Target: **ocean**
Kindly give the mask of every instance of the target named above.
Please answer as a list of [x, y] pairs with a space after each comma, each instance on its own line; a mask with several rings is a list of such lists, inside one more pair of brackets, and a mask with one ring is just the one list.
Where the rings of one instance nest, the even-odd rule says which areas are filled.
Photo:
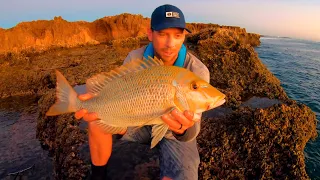
[[[317, 42], [287, 38], [271, 37], [260, 37], [261, 45], [255, 49], [259, 57], [271, 72], [281, 81], [281, 85], [284, 89], [289, 97], [310, 107], [316, 114], [317, 120], [318, 120], [317, 131], [320, 136], [320, 122], [319, 124], [320, 116], [320, 42]], [[319, 137], [314, 141], [309, 141], [306, 146], [305, 153], [306, 170], [311, 179], [316, 179], [320, 178], [320, 137]]]

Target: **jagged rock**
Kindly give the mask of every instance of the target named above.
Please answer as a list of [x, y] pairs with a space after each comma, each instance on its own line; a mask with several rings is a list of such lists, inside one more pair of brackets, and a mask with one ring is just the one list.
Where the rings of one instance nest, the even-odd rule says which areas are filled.
[[[56, 47], [72, 47], [91, 44], [107, 43], [112, 40], [133, 37], [142, 37], [146, 36], [146, 31], [149, 26], [150, 28], [150, 18], [146, 18], [141, 15], [137, 15], [125, 13], [113, 16], [108, 16], [94, 21], [90, 23], [85, 21], [69, 22], [65, 20], [60, 16], [56, 17], [52, 20], [40, 20], [29, 22], [23, 22], [10, 29], [0, 29], [0, 54], [12, 52], [36, 51], [37, 52], [47, 50]], [[187, 25], [193, 32], [197, 32], [202, 29], [206, 28], [217, 27], [231, 30], [239, 32], [241, 34], [247, 34], [245, 29], [237, 27], [221, 26], [213, 24], [195, 23], [188, 23]], [[258, 39], [256, 34], [253, 34], [251, 39]]]
[[222, 117], [214, 117], [203, 119], [202, 128], [198, 140], [201, 162], [199, 170], [199, 179], [295, 179], [308, 179], [305, 167], [303, 150], [308, 140], [317, 136], [316, 128], [315, 114], [306, 106], [293, 102], [290, 104], [277, 104], [264, 109], [257, 108], [253, 109], [247, 107], [238, 109], [229, 115]]

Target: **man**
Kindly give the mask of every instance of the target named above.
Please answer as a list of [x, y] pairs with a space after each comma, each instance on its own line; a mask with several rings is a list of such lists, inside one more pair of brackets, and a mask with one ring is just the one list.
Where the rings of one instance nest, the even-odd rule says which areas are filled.
[[[130, 52], [124, 61], [126, 63], [137, 58], [146, 58], [155, 56], [162, 60], [166, 66], [178, 66], [186, 68], [190, 70], [200, 77], [208, 82], [210, 78], [208, 69], [200, 60], [186, 50], [186, 48], [183, 44], [186, 32], [191, 32], [186, 27], [184, 16], [181, 10], [175, 6], [166, 4], [156, 8], [152, 14], [151, 19], [151, 27], [148, 31], [148, 38], [151, 42], [148, 45]], [[164, 122], [168, 124], [170, 130], [155, 148], [159, 148], [160, 156], [160, 179], [166, 179], [193, 180], [198, 179], [198, 168], [200, 161], [196, 143], [196, 137], [200, 130], [200, 116], [196, 117], [195, 113], [187, 111], [180, 112], [176, 109], [171, 112], [161, 117]], [[103, 133], [99, 128], [89, 123], [98, 118], [98, 114], [83, 109], [76, 112], [75, 116], [78, 120], [83, 117], [89, 124], [89, 142], [92, 165], [92, 179], [105, 176], [105, 167], [111, 154], [112, 146], [112, 135]], [[151, 126], [145, 126], [136, 131], [131, 131], [130, 128], [123, 132], [118, 133], [123, 135], [122, 140], [136, 141], [142, 143], [150, 143], [151, 137]], [[78, 96], [82, 100], [86, 100], [92, 97], [88, 94]], [[196, 118], [196, 123], [192, 120]]]

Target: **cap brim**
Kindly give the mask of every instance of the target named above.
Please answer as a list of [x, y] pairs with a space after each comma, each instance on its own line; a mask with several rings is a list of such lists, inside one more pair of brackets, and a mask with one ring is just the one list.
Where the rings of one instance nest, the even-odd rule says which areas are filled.
[[188, 29], [189, 28], [177, 26], [171, 25], [167, 25], [163, 24], [162, 26], [154, 27], [152, 27], [152, 29], [158, 31], [169, 28], [176, 28], [185, 29], [187, 32], [191, 33], [193, 32]]
[[183, 28], [190, 33], [192, 33], [192, 31], [187, 28]]

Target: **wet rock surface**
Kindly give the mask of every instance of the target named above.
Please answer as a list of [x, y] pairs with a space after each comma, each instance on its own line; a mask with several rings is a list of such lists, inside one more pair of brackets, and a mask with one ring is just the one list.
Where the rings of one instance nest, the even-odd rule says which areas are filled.
[[[48, 152], [42, 149], [39, 142], [36, 138], [37, 112], [37, 104], [33, 97], [16, 97], [3, 100], [0, 101], [0, 129], [1, 127], [0, 136], [0, 150], [1, 154], [0, 161], [0, 179], [28, 178], [29, 179], [53, 179], [53, 174], [52, 161], [50, 157], [48, 157]], [[11, 103], [4, 103], [4, 101], [9, 102]]]

